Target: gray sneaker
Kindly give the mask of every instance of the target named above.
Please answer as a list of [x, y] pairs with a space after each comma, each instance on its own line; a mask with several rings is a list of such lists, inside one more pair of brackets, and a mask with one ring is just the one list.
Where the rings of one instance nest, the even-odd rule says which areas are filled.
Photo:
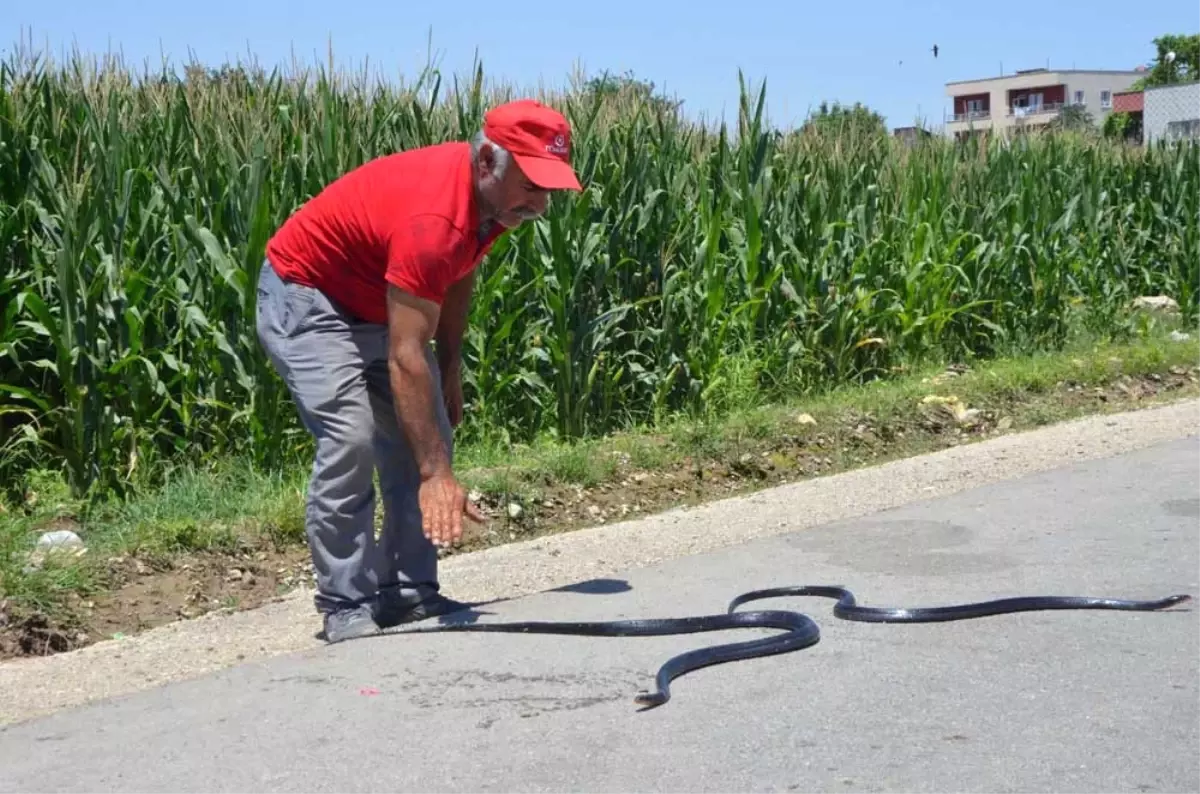
[[402, 594], [393, 589], [386, 589], [380, 592], [375, 619], [380, 627], [384, 629], [443, 615], [470, 608], [468, 604], [451, 599], [434, 592], [423, 597], [419, 594]]
[[374, 619], [371, 610], [367, 605], [335, 611], [324, 615], [324, 630], [326, 641], [331, 644], [350, 639], [355, 639], [380, 634], [380, 628]]

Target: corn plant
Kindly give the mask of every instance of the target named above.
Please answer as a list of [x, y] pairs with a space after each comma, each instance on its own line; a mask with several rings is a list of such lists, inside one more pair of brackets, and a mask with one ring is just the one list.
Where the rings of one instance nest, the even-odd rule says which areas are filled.
[[[498, 435], [523, 441], [545, 432], [567, 439], [735, 404], [747, 387], [769, 399], [802, 390], [883, 377], [900, 365], [931, 357], [961, 358], [1060, 345], [1080, 312], [1098, 333], [1118, 330], [1128, 301], [1139, 294], [1170, 293], [1194, 319], [1200, 242], [1200, 144], [1134, 148], [1069, 133], [977, 142], [931, 139], [911, 146], [860, 130], [777, 130], [766, 116], [766, 88], [742, 84], [737, 123], [711, 126], [631, 91], [595, 92], [582, 87], [535, 94], [570, 118], [584, 194], [554, 198], [547, 216], [502, 238], [480, 269], [464, 353], [469, 438]], [[0, 478], [18, 488], [23, 472], [35, 466], [64, 469], [77, 495], [115, 493], [157, 482], [173, 468], [235, 456], [267, 469], [303, 462], [310, 443], [254, 335], [254, 287], [267, 239], [287, 216], [336, 177], [379, 154], [471, 137], [488, 107], [518, 95], [510, 85], [487, 85], [480, 65], [460, 84], [428, 69], [413, 85], [396, 85], [322, 67], [286, 74], [249, 67], [136, 74], [112, 58], [58, 65], [18, 49], [0, 68]]]

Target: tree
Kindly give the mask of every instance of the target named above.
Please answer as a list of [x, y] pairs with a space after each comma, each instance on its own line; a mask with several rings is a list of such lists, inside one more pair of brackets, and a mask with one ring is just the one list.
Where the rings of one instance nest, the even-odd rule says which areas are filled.
[[[1149, 87], [1200, 80], [1200, 34], [1186, 35], [1162, 35], [1153, 41], [1157, 51], [1157, 56], [1145, 76], [1139, 79], [1133, 86], [1133, 90], [1142, 90]], [[1173, 59], [1168, 57], [1168, 53], [1174, 53]]]
[[584, 90], [590, 96], [598, 95], [607, 100], [622, 96], [630, 96], [648, 104], [658, 112], [675, 113], [683, 104], [682, 100], [669, 99], [661, 94], [655, 94], [655, 83], [636, 78], [632, 71], [627, 71], [622, 77], [611, 76], [606, 72], [601, 76], [588, 79]]
[[1142, 122], [1141, 115], [1124, 112], [1113, 112], [1106, 117], [1102, 127], [1103, 136], [1113, 139], [1120, 139], [1130, 142], [1140, 142], [1142, 138]]
[[1085, 132], [1094, 129], [1094, 120], [1091, 114], [1084, 105], [1067, 105], [1062, 108], [1059, 113], [1047, 126], [1050, 130], [1059, 131]]
[[822, 102], [816, 111], [809, 114], [801, 129], [801, 133], [809, 133], [839, 135], [847, 134], [870, 137], [887, 135], [887, 128], [885, 120], [880, 114], [857, 102], [852, 106], [844, 106], [837, 102], [830, 107], [826, 102]]

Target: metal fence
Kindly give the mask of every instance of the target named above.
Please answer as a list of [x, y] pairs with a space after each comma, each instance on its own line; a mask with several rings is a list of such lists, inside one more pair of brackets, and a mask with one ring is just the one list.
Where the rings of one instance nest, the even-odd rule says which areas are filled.
[[1145, 142], [1150, 143], [1158, 139], [1177, 140], [1183, 138], [1200, 138], [1200, 81], [1186, 84], [1157, 87], [1145, 90], [1144, 97], [1143, 125]]

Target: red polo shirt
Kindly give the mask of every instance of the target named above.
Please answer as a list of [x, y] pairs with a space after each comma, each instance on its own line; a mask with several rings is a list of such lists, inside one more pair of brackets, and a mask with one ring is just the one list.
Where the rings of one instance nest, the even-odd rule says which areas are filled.
[[387, 323], [386, 290], [389, 282], [419, 297], [441, 304], [448, 288], [475, 268], [505, 228], [498, 225], [481, 242], [478, 238], [479, 223], [472, 182], [469, 143], [450, 142], [379, 157], [343, 175], [295, 212], [268, 242], [265, 253], [281, 278], [319, 289], [363, 322]]

